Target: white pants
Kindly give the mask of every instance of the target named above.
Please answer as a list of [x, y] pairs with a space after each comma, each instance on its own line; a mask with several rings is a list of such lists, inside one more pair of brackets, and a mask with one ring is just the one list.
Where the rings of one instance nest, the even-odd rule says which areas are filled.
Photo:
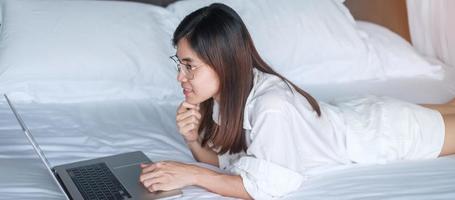
[[437, 111], [414, 104], [386, 97], [368, 96], [334, 103], [341, 111], [346, 123], [346, 143], [347, 153], [350, 159], [356, 163], [385, 163], [398, 160], [413, 160], [435, 158], [440, 154], [443, 146], [445, 133], [445, 125], [441, 114]]

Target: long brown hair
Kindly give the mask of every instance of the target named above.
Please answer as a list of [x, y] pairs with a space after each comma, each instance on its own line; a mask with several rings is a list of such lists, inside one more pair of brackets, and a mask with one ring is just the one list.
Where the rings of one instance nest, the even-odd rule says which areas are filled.
[[245, 25], [238, 14], [231, 8], [223, 4], [215, 3], [209, 6], [198, 9], [185, 17], [175, 30], [172, 41], [175, 47], [180, 39], [186, 38], [190, 46], [203, 61], [214, 69], [220, 80], [219, 125], [215, 124], [212, 117], [213, 98], [201, 103], [201, 107], [200, 111], [203, 116], [199, 130], [199, 134], [203, 134], [202, 146], [206, 146], [210, 141], [215, 148], [219, 148], [219, 154], [228, 153], [238, 153], [247, 149], [243, 126], [245, 104], [249, 94], [253, 86], [253, 67], [266, 73], [275, 75], [294, 87], [297, 92], [304, 96], [308, 100], [315, 112], [320, 116], [321, 112], [317, 101], [310, 95], [276, 72], [268, 65], [264, 61], [259, 55], [254, 45], [250, 35]]

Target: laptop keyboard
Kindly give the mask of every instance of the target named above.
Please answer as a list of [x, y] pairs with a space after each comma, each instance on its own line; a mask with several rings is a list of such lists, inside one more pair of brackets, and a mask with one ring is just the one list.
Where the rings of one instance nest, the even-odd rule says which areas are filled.
[[131, 198], [131, 196], [110, 170], [105, 163], [98, 163], [89, 165], [68, 169], [66, 170], [79, 190], [85, 200], [121, 200]]

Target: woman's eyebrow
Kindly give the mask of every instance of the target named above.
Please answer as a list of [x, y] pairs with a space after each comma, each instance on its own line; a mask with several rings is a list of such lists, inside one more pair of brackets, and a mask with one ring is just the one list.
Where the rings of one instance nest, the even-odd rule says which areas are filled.
[[181, 61], [190, 62], [194, 61], [192, 59], [187, 57], [188, 58], [182, 58]]

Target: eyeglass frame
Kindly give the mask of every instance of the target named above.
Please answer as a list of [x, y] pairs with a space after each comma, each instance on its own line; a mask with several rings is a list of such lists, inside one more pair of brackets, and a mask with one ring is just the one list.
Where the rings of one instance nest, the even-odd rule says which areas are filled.
[[[182, 71], [186, 79], [190, 80], [194, 79], [194, 74], [193, 70], [199, 67], [197, 66], [191, 66], [190, 64], [186, 64], [181, 62], [177, 55], [173, 55], [169, 57], [172, 60], [177, 64], [176, 67], [177, 72], [180, 73]], [[184, 66], [183, 71], [182, 69], [182, 65]]]

